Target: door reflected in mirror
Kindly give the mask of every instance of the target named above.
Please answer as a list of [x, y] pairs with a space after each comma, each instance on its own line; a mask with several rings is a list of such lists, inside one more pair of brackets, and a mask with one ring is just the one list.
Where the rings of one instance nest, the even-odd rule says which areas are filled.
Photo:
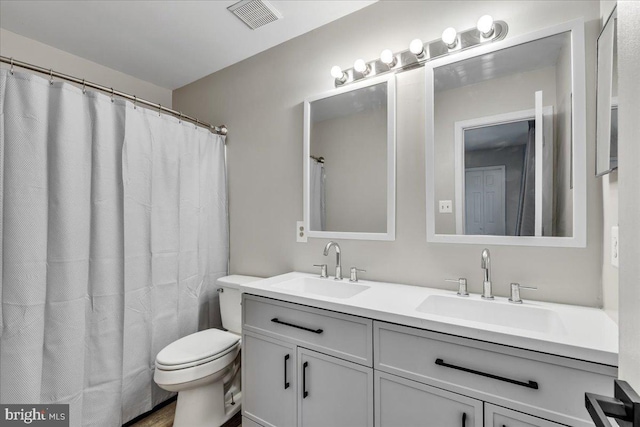
[[305, 134], [309, 136], [305, 142], [307, 169], [305, 191], [305, 217], [308, 224], [308, 235], [312, 237], [382, 239], [389, 240], [393, 239], [395, 224], [395, 125], [395, 77], [389, 76], [362, 85], [338, 89], [329, 93], [308, 99], [305, 103]]

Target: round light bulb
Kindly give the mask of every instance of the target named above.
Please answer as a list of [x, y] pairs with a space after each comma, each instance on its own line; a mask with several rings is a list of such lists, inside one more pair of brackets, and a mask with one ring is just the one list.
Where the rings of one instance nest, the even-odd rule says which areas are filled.
[[395, 58], [392, 51], [388, 49], [386, 49], [381, 52], [380, 56], [380, 60], [384, 63], [390, 66], [395, 62]]
[[491, 15], [483, 15], [477, 22], [477, 27], [478, 31], [482, 34], [482, 36], [486, 38], [492, 36], [494, 29], [494, 21]]
[[360, 59], [357, 59], [354, 63], [354, 70], [360, 73], [364, 73], [367, 69], [368, 68], [367, 65], [364, 60]]
[[331, 76], [336, 79], [340, 79], [343, 78], [343, 73], [342, 68], [336, 65], [331, 68]]
[[457, 31], [452, 27], [448, 27], [450, 28], [445, 29], [442, 34], [442, 41], [450, 48], [454, 48], [457, 43]]
[[409, 48], [410, 52], [414, 54], [415, 55], [421, 55], [424, 51], [424, 46], [422, 40], [418, 39], [415, 39], [410, 42]]

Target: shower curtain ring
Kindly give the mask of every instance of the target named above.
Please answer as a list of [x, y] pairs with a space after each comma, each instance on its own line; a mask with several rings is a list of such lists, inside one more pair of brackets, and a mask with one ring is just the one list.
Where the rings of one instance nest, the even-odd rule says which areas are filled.
[[199, 124], [199, 121], [196, 117], [196, 123], [194, 127], [196, 128], [194, 129], [197, 129]]
[[82, 93], [85, 94], [86, 94], [86, 83], [84, 78], [82, 81]]
[[161, 113], [162, 105], [160, 104], [158, 104], [158, 116], [161, 117]]
[[134, 100], [133, 105], [134, 109], [137, 109], [136, 102], [137, 104], [137, 97], [138, 96], [134, 95]]
[[14, 73], [14, 60], [12, 56], [10, 59], [10, 74], [13, 75]]
[[183, 123], [182, 122], [182, 119], [183, 113], [181, 112], [179, 112], [179, 124]]
[[54, 70], [50, 69], [50, 85], [53, 85], [54, 84], [53, 79], [53, 71]]
[[115, 101], [114, 96], [114, 90], [115, 89], [111, 88], [111, 102], [113, 103]]

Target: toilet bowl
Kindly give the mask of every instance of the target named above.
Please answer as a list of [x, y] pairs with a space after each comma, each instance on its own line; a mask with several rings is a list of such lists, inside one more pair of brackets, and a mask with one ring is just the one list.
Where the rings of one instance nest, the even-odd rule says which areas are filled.
[[156, 357], [154, 380], [158, 386], [168, 391], [178, 392], [178, 397], [173, 427], [216, 427], [222, 425], [239, 411], [241, 406], [240, 373], [241, 324], [240, 285], [260, 279], [256, 277], [235, 275], [218, 279], [222, 324], [227, 330], [213, 328], [197, 332], [179, 339], [162, 349]]

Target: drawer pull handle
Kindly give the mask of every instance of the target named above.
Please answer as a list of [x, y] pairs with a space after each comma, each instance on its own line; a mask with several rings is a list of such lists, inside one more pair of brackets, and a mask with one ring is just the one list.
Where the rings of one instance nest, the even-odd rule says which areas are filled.
[[308, 362], [304, 362], [303, 365], [303, 399], [306, 398], [309, 394], [306, 389], [306, 369], [308, 366]]
[[528, 382], [519, 381], [483, 372], [450, 364], [443, 361], [443, 359], [438, 358], [435, 362], [437, 365], [462, 371], [494, 379], [529, 388], [537, 390], [539, 388], [537, 382], [529, 380]]
[[288, 354], [284, 356], [284, 388], [285, 390], [289, 388], [290, 384], [291, 383], [287, 382], [287, 361], [290, 357], [290, 355]]
[[275, 323], [292, 327], [300, 329], [318, 334], [321, 334], [323, 331], [323, 329], [313, 329], [293, 324], [286, 322], [281, 321], [277, 318], [274, 318], [270, 320]]
[[462, 427], [466, 427], [466, 420], [467, 416], [466, 413], [463, 413], [462, 416]]

